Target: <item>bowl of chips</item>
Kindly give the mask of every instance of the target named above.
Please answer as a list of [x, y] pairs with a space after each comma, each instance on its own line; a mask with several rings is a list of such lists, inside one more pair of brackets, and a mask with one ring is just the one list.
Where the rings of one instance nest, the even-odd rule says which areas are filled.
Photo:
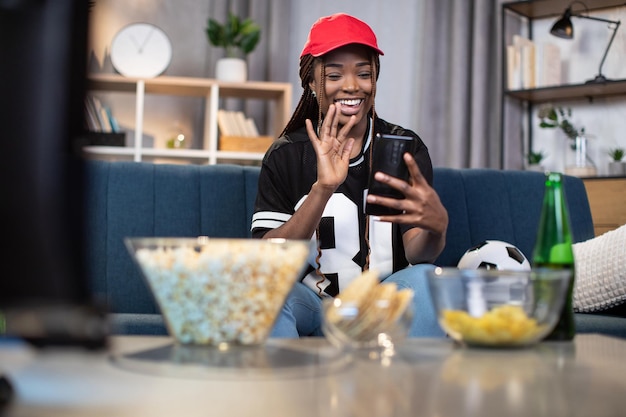
[[382, 349], [388, 352], [393, 352], [394, 346], [406, 339], [413, 317], [412, 300], [414, 295], [411, 289], [400, 289], [393, 283], [380, 282], [379, 275], [376, 271], [368, 270], [354, 280], [336, 297], [323, 300], [323, 317], [322, 330], [329, 341], [337, 347], [351, 350], [360, 349]]
[[303, 269], [311, 247], [311, 241], [276, 239], [199, 238], [172, 238], [156, 237], [151, 238], [126, 238], [125, 244], [142, 273], [163, 315], [168, 332], [179, 344], [208, 345], [224, 348], [228, 345], [260, 345], [265, 342], [288, 295]]
[[451, 267], [443, 268], [438, 267], [428, 273], [429, 288], [440, 326], [453, 340], [468, 346], [501, 347], [519, 347], [533, 345], [544, 339], [554, 328], [558, 320], [565, 301], [569, 284], [572, 278], [572, 271], [543, 268], [526, 271], [510, 271], [483, 269], [460, 269]]

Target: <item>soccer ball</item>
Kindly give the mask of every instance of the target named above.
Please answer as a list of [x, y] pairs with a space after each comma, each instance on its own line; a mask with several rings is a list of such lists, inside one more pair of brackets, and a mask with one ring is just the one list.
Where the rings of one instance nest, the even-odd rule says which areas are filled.
[[458, 268], [463, 269], [476, 269], [481, 268], [499, 270], [528, 271], [531, 270], [530, 263], [521, 251], [515, 246], [509, 243], [497, 240], [486, 240], [467, 250], [458, 263]]

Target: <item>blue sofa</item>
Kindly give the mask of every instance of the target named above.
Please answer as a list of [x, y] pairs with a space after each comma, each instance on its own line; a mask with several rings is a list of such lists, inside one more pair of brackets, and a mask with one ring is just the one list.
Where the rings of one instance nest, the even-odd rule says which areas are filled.
[[[259, 167], [232, 165], [175, 165], [146, 163], [95, 161], [86, 161], [88, 240], [86, 251], [87, 265], [94, 293], [109, 309], [113, 334], [166, 334], [165, 326], [153, 298], [124, 246], [123, 238], [134, 236], [173, 236], [250, 237], [250, 221], [253, 210], [259, 172]], [[513, 243], [528, 255], [532, 252], [544, 188], [543, 173], [481, 169], [462, 169], [434, 168], [434, 186], [450, 215], [446, 247], [435, 263], [441, 266], [455, 266], [468, 248], [485, 239], [496, 239]], [[581, 179], [566, 176], [565, 187], [575, 242], [593, 238], [592, 219], [585, 189]], [[577, 331], [582, 332], [596, 332], [626, 337], [626, 319], [595, 314], [577, 314]]]

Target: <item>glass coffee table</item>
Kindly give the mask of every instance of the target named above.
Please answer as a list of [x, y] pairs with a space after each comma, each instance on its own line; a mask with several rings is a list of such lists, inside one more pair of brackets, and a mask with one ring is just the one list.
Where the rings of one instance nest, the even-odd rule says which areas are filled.
[[214, 349], [179, 347], [168, 337], [112, 336], [110, 349], [106, 352], [60, 349], [37, 350], [20, 343], [0, 342], [0, 368], [14, 386], [15, 399], [4, 415], [11, 416], [236, 416], [328, 416], [485, 416], [620, 416], [626, 408], [626, 340], [591, 334], [578, 334], [573, 343], [542, 343], [532, 348], [504, 350], [457, 347], [448, 339], [408, 339], [391, 358], [348, 356], [336, 351], [322, 338], [298, 339], [271, 339], [264, 348], [235, 350], [222, 355]]

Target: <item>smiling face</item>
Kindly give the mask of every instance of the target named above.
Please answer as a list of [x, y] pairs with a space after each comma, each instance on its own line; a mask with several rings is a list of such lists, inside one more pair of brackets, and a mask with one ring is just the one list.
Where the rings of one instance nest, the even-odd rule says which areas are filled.
[[[375, 79], [373, 75], [372, 58], [372, 52], [370, 48], [360, 45], [353, 44], [339, 48], [328, 53], [316, 62], [314, 70], [314, 80], [309, 83], [309, 87], [317, 94], [322, 114], [326, 113], [331, 102], [335, 104], [340, 113], [339, 125], [344, 125], [352, 115], [356, 116], [357, 122], [351, 133], [357, 140], [361, 139], [367, 126], [367, 116], [374, 103], [374, 87]], [[321, 85], [324, 91], [320, 92]]]

